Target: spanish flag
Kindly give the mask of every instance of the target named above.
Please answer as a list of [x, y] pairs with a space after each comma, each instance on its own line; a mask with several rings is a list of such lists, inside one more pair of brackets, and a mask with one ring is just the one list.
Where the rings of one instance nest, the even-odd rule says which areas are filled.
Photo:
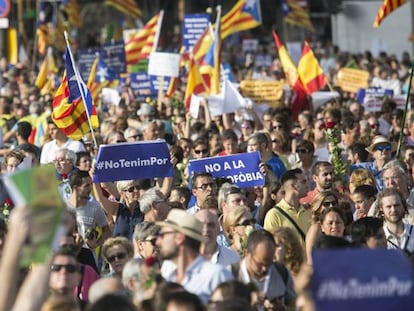
[[196, 95], [204, 93], [208, 94], [209, 93], [209, 89], [202, 77], [199, 71], [199, 69], [195, 61], [191, 59], [190, 64], [190, 68], [188, 74], [187, 83], [187, 87], [185, 93], [184, 100], [185, 106], [188, 110], [189, 109], [191, 101], [191, 95]]
[[278, 53], [281, 64], [288, 83], [294, 92], [294, 97], [292, 100], [291, 108], [292, 116], [293, 120], [297, 120], [298, 114], [303, 111], [309, 109], [309, 105], [305, 88], [299, 76], [298, 71], [287, 50], [279, 38], [275, 31], [273, 31], [273, 35], [276, 46], [278, 50]]
[[386, 17], [398, 8], [407, 2], [407, 0], [384, 0], [383, 3], [379, 9], [377, 15], [373, 24], [373, 27], [376, 28], [380, 25], [384, 18]]
[[62, 82], [54, 96], [52, 118], [58, 128], [66, 135], [72, 139], [76, 140], [80, 140], [83, 136], [91, 131], [89, 124], [89, 120], [93, 128], [97, 128], [99, 125], [95, 106], [93, 104], [91, 95], [85, 84], [82, 80], [73, 63], [72, 64], [71, 54], [68, 46], [67, 45], [65, 60], [65, 73]]
[[318, 61], [308, 43], [309, 42], [305, 42], [301, 57], [298, 64], [298, 73], [301, 80], [308, 94], [312, 94], [312, 93], [317, 91], [323, 87], [327, 84], [327, 80], [320, 66]]

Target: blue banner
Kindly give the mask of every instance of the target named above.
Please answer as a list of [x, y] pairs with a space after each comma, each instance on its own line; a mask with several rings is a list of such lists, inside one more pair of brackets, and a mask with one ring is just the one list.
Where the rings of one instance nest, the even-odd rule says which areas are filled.
[[104, 44], [101, 51], [101, 55], [104, 61], [111, 70], [119, 77], [119, 75], [126, 72], [126, 61], [124, 41], [119, 42], [109, 43]]
[[208, 25], [209, 20], [209, 16], [206, 14], [185, 14], [183, 22], [183, 44], [187, 52], [194, 46], [200, 36], [204, 31]]
[[[130, 81], [130, 85], [133, 91], [137, 92], [138, 96], [158, 96], [158, 83], [159, 85], [158, 77], [150, 75], [144, 72], [139, 72], [137, 73], [129, 73]], [[164, 93], [167, 92], [169, 85], [170, 81], [170, 77], [164, 77], [164, 82], [163, 89]]]
[[401, 251], [382, 249], [373, 250], [366, 248], [359, 249], [337, 250], [315, 250], [312, 255], [313, 259], [313, 294], [317, 311], [366, 310], [384, 311], [389, 310], [406, 310], [408, 305], [413, 303], [413, 275], [412, 267], [408, 259]]
[[360, 104], [364, 103], [366, 95], [372, 98], [379, 98], [381, 99], [386, 96], [391, 98], [392, 96], [393, 98], [393, 90], [389, 89], [376, 88], [375, 87], [371, 88], [363, 89], [358, 89], [357, 94], [357, 100]]
[[89, 77], [90, 72], [94, 62], [97, 56], [100, 52], [100, 49], [96, 48], [97, 49], [82, 49], [78, 50], [78, 66], [79, 72], [83, 80], [83, 81], [87, 82]]
[[170, 155], [168, 147], [164, 140], [153, 141], [130, 143], [122, 143], [100, 146], [96, 160], [94, 182], [106, 182], [122, 180], [137, 179], [142, 179], [158, 177], [166, 177], [173, 176], [173, 166], [170, 161]]
[[246, 188], [256, 186], [262, 186], [265, 182], [265, 176], [259, 171], [260, 156], [259, 152], [254, 152], [250, 153], [243, 153], [225, 156], [220, 156], [200, 159], [194, 160], [190, 160], [189, 165], [189, 172], [190, 176], [195, 173], [202, 172], [206, 172], [211, 173], [213, 177], [230, 178], [232, 182], [242, 188]]

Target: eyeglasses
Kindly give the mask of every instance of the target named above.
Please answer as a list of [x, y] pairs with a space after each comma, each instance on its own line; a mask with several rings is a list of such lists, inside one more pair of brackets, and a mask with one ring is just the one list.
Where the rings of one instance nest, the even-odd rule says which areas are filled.
[[155, 247], [156, 245], [157, 238], [152, 238], [154, 239], [146, 239], [142, 241], [146, 242], [150, 242], [152, 245], [153, 246]]
[[322, 203], [322, 206], [326, 208], [332, 207], [336, 207], [337, 206], [337, 202], [335, 201], [326, 201]]
[[141, 190], [141, 187], [136, 185], [137, 186], [132, 186], [126, 189], [122, 190], [123, 191], [131, 193], [135, 191], [137, 191]]
[[53, 162], [56, 163], [63, 163], [67, 161], [69, 159], [64, 158], [60, 158], [58, 159], [54, 159]]
[[118, 253], [107, 258], [107, 261], [110, 263], [114, 262], [116, 260], [121, 260], [126, 258], [127, 256], [127, 254], [123, 252], [119, 252], [121, 253]]
[[201, 185], [197, 187], [193, 187], [196, 189], [200, 189], [204, 191], [208, 189], [209, 186], [212, 189], [216, 189], [217, 187], [218, 186], [214, 183], [207, 183], [205, 184], [201, 184]]
[[164, 238], [165, 235], [172, 234], [176, 233], [176, 231], [168, 231], [164, 232], [160, 232], [158, 236], [160, 237], [158, 238]]
[[62, 269], [64, 269], [69, 273], [73, 273], [77, 271], [78, 271], [78, 267], [76, 265], [70, 264], [63, 265], [57, 264], [52, 264], [50, 268], [52, 272], [58, 272]]
[[306, 149], [297, 149], [297, 153], [309, 153], [310, 151]]
[[375, 150], [382, 151], [386, 150], [387, 151], [391, 150], [391, 146], [389, 145], [380, 145], [376, 147]]
[[198, 149], [194, 149], [194, 153], [197, 154], [204, 154], [208, 153], [208, 149], [201, 149], [203, 150]]
[[256, 223], [256, 219], [253, 218], [251, 219], [244, 220], [242, 223], [235, 225], [238, 226], [245, 226], [254, 225]]

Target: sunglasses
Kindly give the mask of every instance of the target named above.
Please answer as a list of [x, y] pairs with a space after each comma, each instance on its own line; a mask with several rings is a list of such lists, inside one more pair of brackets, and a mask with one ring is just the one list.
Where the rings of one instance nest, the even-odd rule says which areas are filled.
[[197, 187], [194, 188], [199, 189], [200, 189], [204, 191], [208, 189], [209, 186], [212, 189], [216, 189], [217, 187], [218, 186], [214, 183], [206, 183], [208, 184], [203, 184]]
[[135, 191], [137, 191], [141, 190], [141, 187], [137, 186], [133, 186], [131, 187], [130, 187], [126, 189], [122, 190], [130, 193], [131, 193]]
[[121, 253], [118, 253], [107, 258], [108, 262], [111, 263], [115, 261], [116, 260], [121, 260], [126, 258], [127, 256], [127, 254], [123, 252], [119, 252]]
[[69, 273], [73, 273], [77, 271], [78, 271], [78, 267], [76, 265], [70, 264], [64, 265], [56, 264], [52, 264], [50, 268], [52, 272], [58, 272], [62, 269], [64, 269]]
[[155, 248], [156, 244], [157, 238], [152, 238], [154, 239], [146, 239], [142, 241], [146, 242], [150, 242], [152, 246], [154, 246]]
[[322, 203], [322, 206], [326, 208], [332, 207], [336, 207], [337, 206], [337, 202], [335, 201], [326, 201]]
[[194, 153], [197, 154], [204, 154], [208, 153], [208, 149], [204, 149], [200, 150], [198, 149], [194, 149]]
[[236, 225], [239, 226], [246, 226], [253, 225], [257, 222], [256, 221], [253, 217], [252, 219], [248, 219], [243, 221], [242, 223]]
[[378, 146], [375, 148], [375, 150], [382, 151], [386, 150], [387, 151], [391, 150], [391, 146], [389, 145], [383, 145], [381, 146], [382, 145]]

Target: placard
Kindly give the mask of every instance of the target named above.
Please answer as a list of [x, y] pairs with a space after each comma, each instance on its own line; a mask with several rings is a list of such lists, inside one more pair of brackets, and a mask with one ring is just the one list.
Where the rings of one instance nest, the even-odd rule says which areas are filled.
[[243, 80], [240, 84], [241, 94], [245, 97], [249, 98], [256, 103], [268, 104], [272, 107], [277, 107], [281, 105], [280, 101], [282, 97], [283, 93], [283, 89], [284, 81], [269, 81]]
[[148, 67], [148, 73], [149, 75], [169, 77], [178, 77], [179, 73], [179, 54], [169, 53], [156, 52], [152, 52], [150, 55]]
[[209, 16], [206, 14], [185, 14], [183, 22], [183, 45], [188, 52], [194, 45], [197, 41], [208, 25], [209, 21]]
[[348, 92], [355, 93], [360, 89], [364, 89], [368, 88], [369, 72], [362, 70], [350, 68], [343, 68], [338, 71], [337, 77], [337, 81], [336, 85], [340, 87], [344, 91]]

